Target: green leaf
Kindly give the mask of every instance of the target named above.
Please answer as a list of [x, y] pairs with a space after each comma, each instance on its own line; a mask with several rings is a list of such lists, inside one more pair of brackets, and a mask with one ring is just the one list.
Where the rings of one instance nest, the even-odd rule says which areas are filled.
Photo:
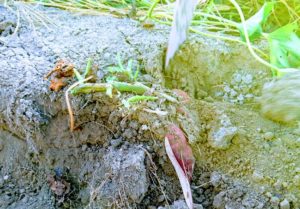
[[298, 27], [299, 26], [295, 23], [290, 23], [292, 24], [288, 24], [278, 29], [267, 35], [267, 39], [268, 38], [275, 40], [282, 41], [286, 41], [291, 35]]
[[92, 69], [92, 66], [93, 62], [92, 58], [88, 58], [88, 59], [85, 71], [83, 75], [84, 78], [86, 78], [90, 73]]
[[298, 25], [296, 23], [292, 23], [278, 29], [273, 32], [269, 34], [265, 34], [265, 37], [267, 37], [269, 43], [270, 51], [270, 59], [271, 63], [279, 68], [295, 68], [300, 67], [300, 38], [296, 35], [295, 30], [298, 29]]
[[139, 68], [138, 66], [133, 76], [133, 81], [136, 82], [139, 74]]
[[125, 71], [125, 67], [124, 69], [121, 59], [119, 52], [117, 55], [117, 59], [119, 67], [122, 71]]
[[[274, 5], [274, 3], [270, 2], [268, 2], [263, 5], [263, 6], [255, 15], [251, 17], [245, 22], [248, 34], [250, 41], [252, 41], [262, 36], [262, 24], [264, 24], [273, 9]], [[239, 23], [238, 26], [242, 40], [245, 41], [245, 36], [244, 32], [243, 25], [242, 23]]]
[[270, 60], [271, 64], [272, 64], [278, 67], [279, 68], [288, 68], [290, 64], [289, 65], [288, 58], [288, 53], [286, 49], [282, 48], [279, 41], [275, 40], [269, 40], [270, 56]]
[[80, 81], [84, 80], [84, 77], [80, 74], [78, 70], [74, 68], [73, 70], [76, 78], [79, 82]]

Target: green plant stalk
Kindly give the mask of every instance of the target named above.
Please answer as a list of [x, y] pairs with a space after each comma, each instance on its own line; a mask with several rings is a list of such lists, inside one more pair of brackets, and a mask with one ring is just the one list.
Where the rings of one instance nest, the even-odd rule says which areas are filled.
[[150, 88], [140, 83], [136, 83], [132, 84], [124, 82], [113, 81], [110, 83], [85, 83], [78, 86], [72, 89], [71, 93], [74, 95], [77, 95], [82, 93], [85, 94], [99, 92], [105, 92], [112, 87], [121, 92], [128, 92], [135, 93], [141, 95], [143, 94], [150, 89]]
[[88, 76], [90, 72], [92, 68], [92, 66], [93, 60], [90, 58], [88, 58], [87, 65], [85, 71], [83, 75], [83, 78], [86, 78], [87, 74]]
[[159, 2], [159, 0], [156, 0], [151, 6], [147, 14], [146, 18], [151, 18], [153, 11]]
[[138, 94], [143, 94], [150, 89], [150, 88], [142, 84], [137, 82], [133, 84], [127, 83], [126, 82], [112, 81], [111, 83], [114, 88], [121, 92], [130, 92]]
[[152, 96], [136, 95], [137, 96], [133, 96], [128, 99], [127, 98], [127, 102], [130, 104], [134, 104], [142, 101], [154, 101], [158, 99], [157, 97]]
[[74, 68], [73, 71], [77, 80], [80, 81], [84, 80], [84, 77], [80, 74], [78, 70]]
[[111, 84], [105, 83], [84, 83], [86, 84], [82, 84], [72, 89], [71, 92], [72, 95], [85, 94], [93, 93], [98, 92], [105, 92], [108, 88], [112, 86]]

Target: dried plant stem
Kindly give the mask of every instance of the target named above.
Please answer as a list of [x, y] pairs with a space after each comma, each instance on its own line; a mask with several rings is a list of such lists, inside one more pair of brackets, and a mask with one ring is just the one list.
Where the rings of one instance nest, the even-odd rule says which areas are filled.
[[70, 130], [73, 131], [74, 129], [74, 124], [75, 124], [73, 112], [72, 107], [70, 102], [69, 93], [72, 89], [81, 84], [84, 82], [85, 82], [93, 78], [92, 76], [91, 76], [87, 78], [74, 83], [75, 84], [73, 84], [69, 87], [65, 93], [65, 97], [70, 120]]

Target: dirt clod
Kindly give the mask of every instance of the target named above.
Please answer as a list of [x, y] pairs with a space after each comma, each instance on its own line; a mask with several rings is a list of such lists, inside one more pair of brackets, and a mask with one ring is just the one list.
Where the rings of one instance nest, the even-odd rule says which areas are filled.
[[280, 209], [290, 209], [290, 205], [288, 200], [286, 199], [285, 199], [281, 202], [280, 203]]

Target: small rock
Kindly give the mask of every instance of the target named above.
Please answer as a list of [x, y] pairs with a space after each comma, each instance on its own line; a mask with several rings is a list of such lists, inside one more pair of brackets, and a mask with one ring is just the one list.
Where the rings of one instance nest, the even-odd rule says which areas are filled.
[[248, 84], [252, 83], [253, 77], [251, 74], [248, 74], [242, 77], [243, 83], [244, 81], [247, 85]]
[[141, 130], [145, 131], [150, 129], [149, 128], [148, 126], [144, 124], [144, 125], [141, 126]]
[[272, 205], [272, 206], [276, 208], [277, 207], [278, 207], [280, 200], [278, 197], [274, 196], [272, 198], [271, 196], [270, 202]]
[[200, 204], [194, 204], [193, 207], [193, 209], [203, 209], [203, 206]]
[[93, 153], [89, 153], [88, 156], [89, 161], [94, 161], [94, 160], [95, 157]]
[[252, 178], [256, 181], [262, 181], [264, 178], [263, 174], [259, 173], [261, 172], [255, 171], [254, 171], [252, 175]]
[[[188, 208], [184, 200], [178, 200], [176, 201], [172, 204], [172, 205], [164, 207], [160, 207], [157, 209], [188, 209]], [[194, 209], [199, 209], [196, 207], [194, 207]]]
[[11, 199], [12, 198], [10, 192], [8, 195], [7, 193], [4, 197], [6, 201], [7, 199], [7, 201]]
[[164, 195], [160, 195], [158, 198], [158, 202], [163, 202], [165, 200], [165, 196]]
[[263, 136], [264, 139], [268, 141], [272, 140], [274, 137], [274, 133], [272, 132], [266, 132]]
[[258, 127], [256, 130], [258, 133], [262, 133], [263, 132], [262, 128]]
[[242, 77], [241, 74], [235, 74], [234, 76], [234, 80], [238, 83], [240, 83], [242, 81]]
[[222, 178], [221, 174], [220, 174], [217, 172], [213, 172], [211, 175], [210, 180], [211, 184], [215, 187], [217, 187], [221, 184]]
[[120, 136], [120, 138], [113, 140], [110, 142], [112, 147], [116, 148], [120, 146], [122, 143], [122, 139]]
[[3, 181], [4, 179], [5, 181], [9, 179], [9, 177], [10, 176], [6, 175], [3, 177]]
[[139, 126], [138, 122], [136, 121], [132, 121], [129, 123], [129, 127], [131, 127], [133, 129], [138, 130]]
[[283, 185], [282, 186], [282, 182], [278, 179], [273, 185], [277, 190], [281, 190]]
[[299, 175], [295, 175], [293, 179], [294, 184], [298, 186], [300, 185], [300, 175], [298, 174]]
[[87, 188], [82, 190], [81, 190], [79, 194], [79, 197], [82, 204], [87, 205], [89, 203], [90, 197], [90, 193], [91, 191]]
[[224, 192], [221, 192], [215, 196], [213, 202], [213, 207], [216, 209], [221, 209], [225, 208], [225, 202], [224, 198], [225, 194]]
[[213, 148], [220, 149], [227, 149], [231, 145], [231, 141], [236, 134], [238, 129], [235, 127], [220, 127], [219, 129], [215, 129], [210, 132], [209, 135], [208, 140], [210, 144]]
[[84, 153], [87, 149], [87, 145], [85, 144], [81, 146], [83, 147], [81, 148]]
[[229, 93], [231, 90], [232, 89], [228, 86], [225, 86], [224, 89], [225, 92]]
[[288, 200], [286, 199], [285, 199], [281, 202], [280, 203], [280, 209], [290, 209], [290, 205]]
[[153, 206], [148, 206], [147, 209], [157, 209], [157, 207]]
[[282, 186], [285, 188], [289, 187], [288, 186], [288, 183], [286, 182], [282, 182]]
[[21, 200], [23, 203], [27, 203], [28, 201], [28, 196], [26, 196]]
[[233, 98], [233, 97], [237, 96], [237, 92], [236, 91], [232, 89], [230, 92], [230, 97]]

